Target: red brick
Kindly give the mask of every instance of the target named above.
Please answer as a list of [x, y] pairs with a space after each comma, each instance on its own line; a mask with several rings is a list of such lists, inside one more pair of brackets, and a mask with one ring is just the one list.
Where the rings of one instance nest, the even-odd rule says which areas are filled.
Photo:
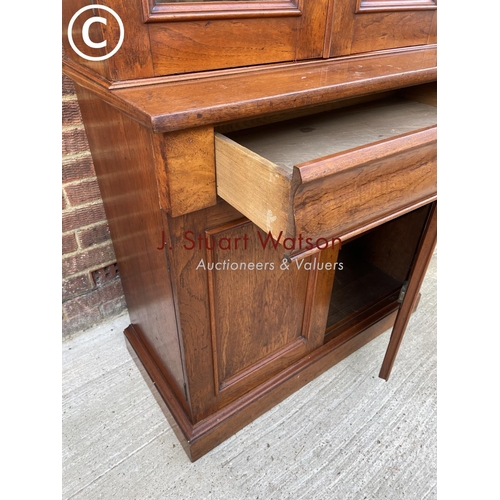
[[62, 210], [64, 210], [68, 207], [67, 206], [66, 200], [64, 196], [64, 191], [62, 194]]
[[85, 131], [83, 127], [75, 128], [77, 127], [63, 130], [62, 137], [62, 151], [63, 155], [68, 155], [80, 153], [89, 150], [89, 147], [86, 136]]
[[121, 313], [127, 309], [127, 308], [124, 296], [122, 296], [105, 303], [100, 306], [101, 313], [104, 318], [109, 318], [117, 315]]
[[78, 102], [76, 99], [69, 99], [62, 102], [62, 125], [65, 126], [74, 125], [78, 125], [82, 124], [82, 119]]
[[106, 221], [106, 217], [102, 203], [90, 205], [66, 212], [62, 214], [62, 233], [67, 232], [97, 223]]
[[71, 206], [76, 206], [85, 204], [94, 201], [100, 200], [101, 196], [96, 178], [88, 181], [83, 181], [77, 184], [69, 185], [65, 186], [65, 190], [68, 201]]
[[63, 336], [66, 336], [81, 332], [95, 325], [103, 320], [103, 319], [98, 307], [88, 310], [83, 314], [74, 317], [69, 319], [63, 320], [62, 325], [62, 330]]
[[109, 229], [106, 223], [105, 224], [97, 225], [90, 228], [81, 230], [77, 232], [78, 239], [82, 248], [87, 248], [97, 244], [100, 244], [110, 240], [110, 236]]
[[68, 95], [75, 94], [75, 91], [74, 86], [72, 80], [65, 75], [62, 75], [62, 95]]
[[116, 261], [112, 245], [108, 245], [92, 249], [67, 257], [63, 258], [62, 265], [63, 279], [82, 272], [88, 270], [95, 269]]
[[89, 291], [93, 288], [93, 284], [90, 279], [88, 274], [83, 274], [85, 275], [75, 276], [70, 278], [62, 281], [62, 297], [63, 301], [70, 299]]
[[88, 293], [67, 301], [63, 305], [63, 310], [67, 318], [70, 319], [86, 313], [104, 304], [119, 298], [123, 296], [123, 291], [120, 280], [118, 279], [108, 283], [103, 286]]
[[63, 234], [62, 239], [62, 253], [65, 254], [73, 252], [77, 250], [78, 248], [78, 244], [76, 239], [76, 235], [74, 233], [71, 233], [67, 234]]
[[90, 151], [86, 154], [77, 156], [67, 156], [63, 159], [62, 172], [62, 178], [63, 182], [68, 182], [90, 177], [95, 177], [95, 172]]

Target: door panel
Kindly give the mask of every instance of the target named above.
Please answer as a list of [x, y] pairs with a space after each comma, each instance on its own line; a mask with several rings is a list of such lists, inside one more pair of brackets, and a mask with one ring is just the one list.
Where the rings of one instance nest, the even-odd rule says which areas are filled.
[[436, 10], [437, 6], [435, 0], [347, 0], [334, 3], [334, 13], [330, 57], [408, 46], [436, 43]]
[[[269, 1], [265, 2], [256, 2], [156, 3], [150, 7], [145, 16], [149, 26], [155, 76], [253, 65], [322, 57], [327, 18], [328, 0], [294, 0], [282, 2]], [[172, 15], [173, 9], [180, 9], [176, 15]], [[251, 9], [252, 4], [260, 7]]]
[[171, 258], [172, 267], [179, 271], [178, 277], [173, 273], [179, 308], [179, 320], [183, 342], [194, 421], [200, 421], [212, 411], [223, 407], [285, 369], [323, 344], [339, 245], [322, 250], [301, 259], [283, 264], [284, 249], [269, 236], [222, 201], [217, 206], [180, 217], [169, 218]]
[[[216, 392], [225, 398], [225, 393], [235, 395], [244, 392], [290, 364], [323, 343], [325, 326], [324, 317], [320, 328], [316, 327], [312, 317], [314, 300], [325, 285], [330, 289], [333, 276], [333, 268], [320, 274], [314, 262], [329, 261], [331, 267], [336, 258], [337, 249], [326, 250], [324, 254], [306, 257], [299, 265], [294, 262], [283, 265], [282, 252], [276, 251], [266, 234], [258, 230], [250, 221], [244, 219], [206, 232], [207, 241], [213, 241], [215, 248], [207, 252], [207, 259], [212, 338]], [[235, 242], [240, 243], [238, 248], [224, 249]], [[209, 268], [217, 265], [219, 269]]]

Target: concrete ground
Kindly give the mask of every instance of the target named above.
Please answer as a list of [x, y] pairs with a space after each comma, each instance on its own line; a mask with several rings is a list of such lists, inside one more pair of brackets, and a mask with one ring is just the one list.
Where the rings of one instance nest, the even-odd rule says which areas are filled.
[[361, 499], [428, 500], [437, 498], [436, 473], [436, 259], [435, 254], [423, 285], [420, 305], [410, 322], [389, 382], [385, 382], [377, 377], [390, 333], [385, 333], [332, 368], [193, 464], [188, 459], [125, 347], [123, 329], [130, 323], [126, 315], [63, 342], [63, 498], [79, 500], [108, 499], [226, 499], [235, 500], [258, 499]]

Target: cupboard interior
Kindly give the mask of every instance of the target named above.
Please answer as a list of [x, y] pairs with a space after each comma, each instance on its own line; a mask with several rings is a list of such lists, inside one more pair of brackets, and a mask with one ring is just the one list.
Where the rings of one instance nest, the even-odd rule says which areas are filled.
[[335, 275], [331, 297], [325, 335], [325, 342], [334, 341], [342, 342], [359, 331], [359, 324], [368, 326], [397, 309], [400, 292], [404, 282], [408, 279], [414, 257], [428, 216], [429, 206], [427, 205], [386, 223], [343, 244], [339, 252], [337, 269]]

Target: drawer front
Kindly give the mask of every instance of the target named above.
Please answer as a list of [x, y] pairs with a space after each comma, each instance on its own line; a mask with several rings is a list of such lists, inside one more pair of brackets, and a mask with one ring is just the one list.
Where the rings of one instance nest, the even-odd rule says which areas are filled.
[[437, 126], [403, 135], [296, 167], [292, 184], [297, 186], [293, 197], [294, 230], [295, 236], [302, 234], [317, 238], [340, 237], [380, 220], [430, 201], [436, 196], [437, 188], [436, 161], [436, 146]]
[[[288, 125], [276, 129], [268, 128], [262, 134], [262, 129], [250, 137], [236, 135], [235, 139], [249, 147], [216, 133], [216, 157], [217, 191], [219, 195], [258, 226], [283, 244], [285, 238], [304, 241], [309, 238], [313, 246], [323, 248], [326, 243], [318, 239], [343, 238], [435, 200], [437, 192], [436, 169], [436, 145], [437, 127], [433, 125], [413, 130], [403, 122], [402, 126], [390, 117], [384, 117], [384, 127], [371, 129], [367, 136], [363, 130], [367, 117], [383, 109], [378, 105], [370, 107], [363, 116], [358, 109], [353, 109], [352, 115], [356, 121], [346, 133], [345, 122], [337, 120], [330, 130], [323, 125], [320, 118], [309, 127], [298, 126], [298, 130], [304, 132], [317, 131], [320, 142], [313, 144], [310, 133], [299, 145], [300, 135]], [[309, 158], [318, 151], [329, 152], [336, 137], [345, 135], [338, 152], [291, 165], [289, 159]], [[365, 140], [381, 136], [385, 139], [363, 144]], [[390, 136], [394, 131], [412, 130], [406, 133]], [[294, 146], [296, 152], [288, 153]], [[303, 151], [310, 148], [305, 157]], [[428, 120], [435, 121], [432, 115]], [[342, 149], [347, 143], [348, 149]]]

